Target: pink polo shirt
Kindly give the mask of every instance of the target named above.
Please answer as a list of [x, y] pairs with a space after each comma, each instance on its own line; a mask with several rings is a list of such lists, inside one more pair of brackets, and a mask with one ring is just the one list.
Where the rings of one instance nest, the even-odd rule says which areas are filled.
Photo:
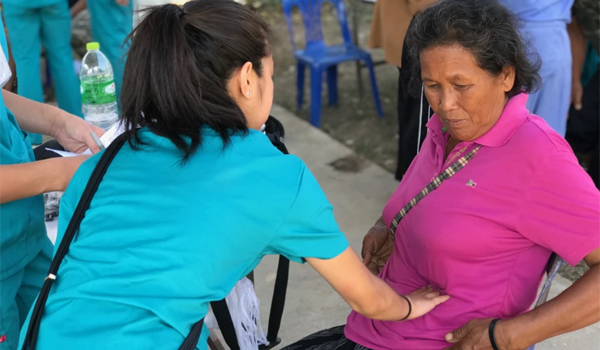
[[[589, 177], [579, 165], [569, 145], [539, 117], [528, 113], [526, 108], [527, 94], [521, 94], [509, 100], [500, 119], [490, 131], [475, 141], [460, 143], [450, 155], [463, 149], [467, 152], [479, 144], [483, 146], [468, 165], [417, 204], [401, 222], [396, 233], [395, 250], [380, 276], [400, 294], [407, 294], [419, 288], [431, 285], [452, 298], [421, 318], [404, 322], [373, 321], [353, 312], [349, 317], [345, 332], [349, 339], [368, 348], [391, 350], [424, 349], [439, 350], [448, 346], [444, 339], [447, 333], [461, 327], [472, 319], [491, 318], [510, 318], [527, 311], [533, 303], [551, 252], [556, 252], [571, 265], [575, 265], [600, 245], [600, 194]], [[442, 124], [435, 114], [428, 124], [428, 135], [421, 150], [384, 209], [383, 218], [388, 225], [401, 208], [405, 205], [448, 165], [443, 160], [448, 134], [442, 131]]]

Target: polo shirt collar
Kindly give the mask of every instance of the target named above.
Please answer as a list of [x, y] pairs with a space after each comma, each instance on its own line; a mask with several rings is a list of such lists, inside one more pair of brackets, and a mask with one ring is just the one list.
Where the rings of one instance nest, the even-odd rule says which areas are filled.
[[[525, 120], [529, 113], [526, 107], [528, 96], [526, 93], [522, 93], [509, 99], [497, 123], [485, 134], [472, 142], [490, 147], [500, 147], [507, 143], [512, 136]], [[443, 124], [435, 113], [427, 124], [427, 127], [437, 134], [443, 133]]]

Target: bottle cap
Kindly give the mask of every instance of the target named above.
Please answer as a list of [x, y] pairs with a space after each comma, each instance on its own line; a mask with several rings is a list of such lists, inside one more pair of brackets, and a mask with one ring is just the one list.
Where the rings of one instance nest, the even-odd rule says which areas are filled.
[[87, 43], [86, 47], [88, 51], [95, 50], [99, 50], [100, 48], [100, 44], [97, 42], [89, 42], [91, 43]]

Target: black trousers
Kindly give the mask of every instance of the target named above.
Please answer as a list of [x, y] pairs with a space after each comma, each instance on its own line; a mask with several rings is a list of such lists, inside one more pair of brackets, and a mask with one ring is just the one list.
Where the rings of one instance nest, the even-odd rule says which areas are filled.
[[433, 111], [430, 112], [429, 103], [422, 92], [417, 98], [409, 91], [410, 71], [410, 64], [406, 54], [408, 51], [405, 44], [403, 51], [402, 66], [399, 70], [398, 105], [398, 112], [399, 138], [397, 168], [395, 176], [397, 180], [401, 180], [415, 157], [418, 149], [422, 144], [427, 132], [426, 124]]
[[363, 346], [357, 344], [348, 339], [344, 335], [344, 330], [345, 326], [340, 326], [328, 329], [312, 334], [293, 344], [289, 345], [281, 350], [371, 350]]
[[600, 188], [599, 180], [600, 164], [599, 142], [600, 138], [600, 68], [584, 88], [582, 100], [582, 109], [578, 111], [571, 107], [567, 124], [566, 139], [576, 153], [588, 153], [593, 151], [593, 156], [588, 169], [588, 173], [593, 180], [597, 188]]

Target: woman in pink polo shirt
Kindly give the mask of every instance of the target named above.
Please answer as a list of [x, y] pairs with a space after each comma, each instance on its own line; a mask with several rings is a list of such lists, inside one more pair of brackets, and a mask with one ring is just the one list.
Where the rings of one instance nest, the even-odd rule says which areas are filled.
[[[500, 350], [523, 349], [551, 337], [585, 327], [600, 320], [600, 194], [589, 177], [579, 165], [568, 144], [541, 118], [526, 110], [527, 95], [539, 86], [538, 63], [533, 63], [510, 12], [493, 0], [445, 0], [425, 11], [414, 20], [407, 37], [414, 63], [413, 80], [419, 93], [423, 89], [435, 113], [428, 124], [428, 134], [422, 149], [384, 209], [382, 217], [364, 238], [363, 261], [401, 295], [429, 285], [451, 296], [450, 300], [422, 317], [406, 322], [374, 321], [354, 312], [349, 316], [347, 325], [318, 333], [300, 341], [286, 349], [343, 350], [375, 349], [379, 350], [456, 349]], [[572, 265], [584, 260], [591, 269], [577, 282], [556, 298], [530, 311], [552, 251]]]

